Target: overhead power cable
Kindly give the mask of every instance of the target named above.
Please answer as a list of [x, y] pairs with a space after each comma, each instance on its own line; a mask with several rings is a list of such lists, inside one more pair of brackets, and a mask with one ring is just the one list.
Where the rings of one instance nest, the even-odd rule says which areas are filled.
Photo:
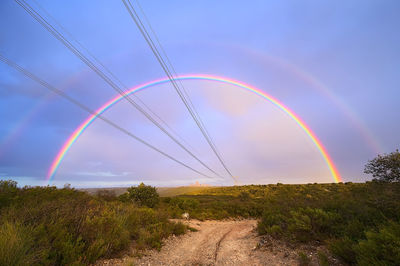
[[135, 135], [126, 129], [116, 124], [102, 115], [91, 109], [82, 103], [75, 99], [71, 97], [61, 90], [53, 86], [46, 82], [27, 70], [23, 68], [14, 62], [8, 59], [1, 54], [0, 55], [0, 61], [3, 61], [4, 63], [18, 71], [46, 88], [62, 97], [89, 113], [102, 120], [113, 127], [146, 146], [161, 154], [166, 157], [187, 168], [196, 173], [206, 177], [213, 178], [197, 170], [181, 161], [170, 155], [158, 148]]
[[[129, 87], [122, 82], [119, 78], [92, 53], [78, 40], [54, 17], [43, 7], [35, 0], [33, 1], [45, 15], [49, 18], [71, 39], [85, 52], [94, 60], [94, 62], [101, 66], [108, 74], [125, 89]], [[187, 145], [193, 150], [195, 150], [193, 146], [181, 136], [176, 130], [169, 126], [167, 122], [148, 106], [140, 97], [135, 94], [129, 96], [133, 96], [142, 106], [162, 123], [166, 127], [174, 134], [183, 142]]]
[[[204, 123], [199, 119], [200, 117], [196, 111], [193, 104], [190, 100], [189, 96], [181, 82], [181, 88], [182, 86], [185, 93], [184, 94], [181, 90], [174, 77], [176, 73], [169, 59], [167, 58], [169, 64], [174, 73], [174, 76], [166, 63], [158, 49], [136, 11], [132, 4], [131, 4], [130, 0], [122, 0], [128, 12], [141, 33], [157, 60], [168, 77], [170, 81], [173, 86], [195, 122], [197, 126], [200, 130], [202, 134], [224, 168], [231, 178], [235, 180], [231, 172], [223, 160], [217, 149], [215, 144], [211, 138], [210, 135], [206, 129]], [[166, 54], [161, 45], [157, 38], [158, 43], [165, 55]], [[156, 36], [155, 32], [152, 30], [154, 35]]]
[[123, 90], [109, 77], [100, 69], [87, 57], [77, 48], [61, 33], [56, 29], [42, 16], [24, 0], [15, 0], [19, 5], [41, 25], [48, 31], [58, 40], [79, 58], [83, 62], [95, 72], [100, 77], [115, 90], [134, 107], [141, 113], [150, 121], [163, 132], [186, 152], [197, 161], [215, 175], [220, 177], [220, 175], [212, 169], [206, 164], [187, 148], [177, 139], [170, 133], [157, 121], [138, 104], [134, 100], [130, 98], [128, 94]]
[[[150, 30], [155, 39], [157, 44], [161, 50], [161, 54], [165, 57], [166, 61], [170, 67], [172, 71], [174, 77], [178, 77], [177, 73], [175, 69], [161, 43], [146, 14], [143, 9], [138, 0], [135, 0], [136, 3], [139, 8], [139, 9], [143, 16], [145, 21], [149, 27]], [[181, 80], [179, 79], [175, 79], [173, 80], [177, 80], [182, 89], [185, 96], [188, 100], [189, 105], [190, 105], [194, 112], [201, 125], [204, 129], [207, 135], [210, 139], [215, 148], [219, 154], [220, 154], [219, 150], [218, 150], [216, 145], [204, 124], [193, 103], [187, 91], [183, 85]], [[148, 34], [149, 38], [150, 37], [152, 36]]]

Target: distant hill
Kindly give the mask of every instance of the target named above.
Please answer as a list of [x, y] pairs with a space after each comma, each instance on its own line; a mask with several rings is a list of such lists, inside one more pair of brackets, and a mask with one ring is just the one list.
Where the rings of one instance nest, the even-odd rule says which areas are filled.
[[[190, 193], [198, 193], [203, 192], [209, 189], [213, 188], [213, 187], [206, 185], [198, 185], [194, 185], [177, 187], [157, 187], [158, 194], [162, 197], [168, 197], [180, 195]], [[97, 191], [101, 190], [105, 190], [114, 191], [117, 196], [118, 196], [127, 192], [128, 187], [114, 187], [109, 188], [87, 188], [79, 189], [79, 190], [88, 192], [88, 193], [92, 195], [96, 194]]]

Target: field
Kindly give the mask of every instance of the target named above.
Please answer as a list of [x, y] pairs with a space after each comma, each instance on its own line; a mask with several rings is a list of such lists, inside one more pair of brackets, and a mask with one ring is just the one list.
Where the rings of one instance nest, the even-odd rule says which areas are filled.
[[[281, 184], [199, 188], [195, 187], [165, 188], [157, 190], [163, 195], [153, 209], [131, 201], [129, 193], [117, 193], [112, 189], [87, 192], [69, 188], [59, 189], [52, 187], [32, 187], [18, 188], [13, 181], [0, 181], [0, 265], [24, 265], [31, 264], [54, 265], [86, 265], [101, 259], [118, 257], [129, 252], [133, 256], [141, 250], [150, 249], [160, 249], [164, 239], [173, 234], [177, 235], [185, 233], [187, 228], [184, 224], [170, 222], [170, 218], [179, 218], [184, 212], [188, 212], [192, 218], [203, 220], [217, 220], [237, 218], [254, 218], [258, 220], [257, 227], [258, 234], [282, 241], [294, 246], [299, 245], [324, 246], [329, 254], [321, 254], [321, 261], [326, 261], [327, 256], [333, 256], [343, 263], [353, 265], [396, 265], [400, 259], [400, 183], [369, 182], [365, 183], [286, 185]], [[299, 262], [307, 265], [307, 257], [299, 253]]]

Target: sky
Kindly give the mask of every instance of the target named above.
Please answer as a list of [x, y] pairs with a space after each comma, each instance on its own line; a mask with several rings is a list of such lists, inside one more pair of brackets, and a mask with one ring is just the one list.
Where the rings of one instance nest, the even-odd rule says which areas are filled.
[[[378, 154], [388, 153], [400, 148], [400, 74], [400, 35], [398, 31], [400, 4], [398, 0], [319, 1], [155, 1], [139, 1], [142, 8], [178, 75], [222, 77], [248, 84], [276, 99], [301, 119], [320, 141], [336, 167], [343, 181], [362, 182], [372, 178], [363, 173], [364, 164]], [[14, 179], [21, 185], [63, 185], [68, 183], [75, 187], [102, 187], [135, 185], [141, 182], [158, 186], [178, 186], [198, 182], [213, 185], [233, 185], [233, 179], [225, 172], [169, 82], [143, 89], [136, 94], [176, 132], [185, 145], [221, 176], [208, 178], [186, 169], [97, 119], [76, 140], [65, 155], [53, 177], [49, 180], [48, 171], [64, 144], [89, 114], [0, 62], [0, 179]], [[326, 162], [313, 141], [293, 119], [275, 105], [251, 92], [228, 83], [189, 79], [182, 82], [229, 169], [240, 184], [335, 182]], [[166, 77], [121, 1], [74, 1], [26, 0], [59, 30], [66, 30], [104, 64], [129, 88]], [[118, 94], [48, 32], [13, 0], [0, 1], [0, 53], [92, 109], [97, 109]], [[123, 99], [106, 111], [104, 116], [192, 167], [210, 175], [205, 168], [176, 145]], [[137, 2], [131, 2], [139, 10]]]

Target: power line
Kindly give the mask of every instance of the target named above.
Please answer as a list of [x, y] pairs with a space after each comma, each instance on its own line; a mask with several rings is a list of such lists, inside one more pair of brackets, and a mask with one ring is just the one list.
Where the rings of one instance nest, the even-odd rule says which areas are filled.
[[[198, 127], [209, 145], [228, 174], [235, 180], [232, 174], [226, 165], [218, 151], [215, 144], [211, 138], [209, 133], [205, 128], [204, 123], [199, 119], [200, 117], [196, 111], [193, 104], [190, 100], [189, 96], [184, 88], [187, 97], [182, 92], [176, 82], [174, 77], [169, 69], [169, 68], [151, 37], [146, 28], [142, 22], [135, 9], [129, 0], [122, 0], [128, 12], [138, 28], [157, 60], [168, 77], [179, 96], [189, 112]], [[167, 56], [167, 59], [176, 77], [176, 73], [171, 63]], [[162, 47], [157, 37], [158, 44], [162, 48]], [[156, 36], [155, 32], [152, 33]], [[184, 87], [181, 82], [181, 86]], [[185, 98], [189, 98], [189, 101]], [[164, 54], [166, 54], [163, 49]]]
[[[138, 0], [135, 0], [136, 3], [139, 8], [139, 9], [143, 16], [145, 21], [149, 27], [151, 32], [155, 38], [156, 42], [158, 45], [160, 49], [162, 54], [166, 59], [166, 61], [171, 68], [174, 75], [174, 77], [178, 77], [177, 73], [167, 54], [162, 45], [157, 35], [143, 9]], [[210, 139], [218, 153], [220, 153], [217, 148], [212, 138], [204, 124], [201, 118], [201, 117], [196, 110], [192, 101], [187, 91], [183, 85], [180, 79], [178, 79], [178, 81], [185, 95], [188, 100], [189, 105], [190, 105], [198, 119], [200, 123], [204, 129], [207, 135]], [[149, 37], [151, 37], [150, 34]]]
[[0, 55], [0, 60], [21, 73], [43, 86], [49, 90], [57, 94], [89, 113], [100, 119], [134, 139], [148, 147], [156, 151], [166, 157], [187, 168], [195, 172], [196, 173], [206, 177], [213, 178], [195, 169], [181, 161], [177, 159], [158, 148], [154, 146], [125, 129], [116, 124], [102, 115], [91, 109], [82, 103], [78, 101], [71, 97], [61, 90], [60, 90], [46, 82], [27, 70], [23, 68], [14, 62], [8, 59], [1, 54]]
[[[116, 81], [124, 88], [129, 88], [108, 68], [92, 53], [78, 40], [54, 17], [44, 8], [35, 0], [32, 0], [43, 12], [49, 18], [71, 39], [85, 52], [99, 65]], [[182, 141], [191, 148], [195, 150], [193, 146], [181, 136], [180, 136], [176, 130], [175, 130], [163, 119], [155, 112], [139, 97], [135, 94], [131, 95], [144, 106], [144, 108], [154, 116], [163, 124]]]
[[[152, 50], [157, 59], [166, 73], [178, 94], [183, 102], [205, 138], [219, 160], [223, 166], [230, 176], [234, 179], [234, 178], [224, 162], [216, 147], [216, 146], [196, 110], [188, 94], [180, 80], [178, 81], [183, 89], [184, 95], [180, 90], [178, 86], [162, 56], [158, 50], [152, 39], [130, 1], [131, 0], [127, 0], [130, 7], [132, 8], [133, 12], [129, 12], [145, 39], [148, 44]], [[174, 73], [175, 76], [177, 76], [176, 72], [157, 37], [156, 33], [155, 33], [145, 15], [139, 4], [139, 7], [144, 15], [158, 43], [158, 44], [166, 57], [169, 64]], [[125, 1], [123, 0], [126, 8], [130, 11]], [[189, 99], [188, 101], [186, 97]]]
[[134, 100], [130, 98], [128, 94], [123, 90], [97, 67], [97, 66], [78, 49], [61, 33], [56, 29], [44, 18], [27, 3], [23, 0], [15, 0], [22, 8], [38, 22], [58, 40], [79, 58], [83, 62], [89, 67], [97, 74], [108, 84], [115, 90], [134, 107], [146, 117], [150, 121], [157, 127], [162, 131], [172, 140], [202, 165], [215, 175], [220, 177], [220, 175], [213, 170], [194, 154], [170, 133], [138, 104]]

